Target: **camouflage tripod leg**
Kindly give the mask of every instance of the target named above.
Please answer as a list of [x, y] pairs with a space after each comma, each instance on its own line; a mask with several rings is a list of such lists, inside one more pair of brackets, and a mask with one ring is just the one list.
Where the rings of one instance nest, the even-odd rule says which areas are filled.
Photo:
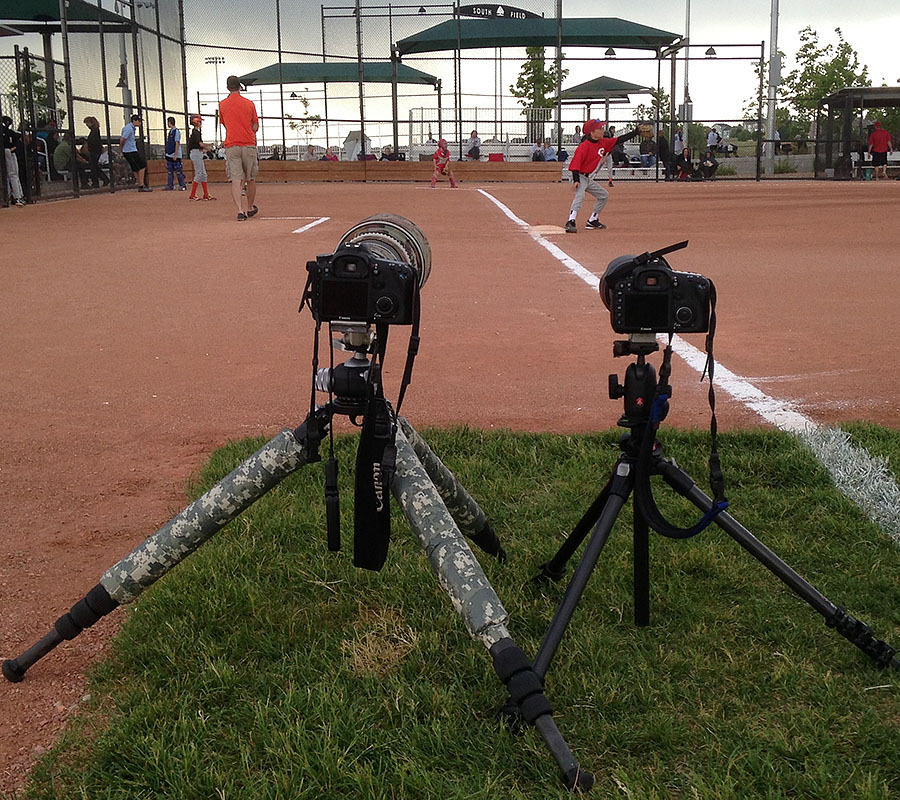
[[406, 418], [398, 417], [399, 424], [421, 463], [444, 502], [450, 514], [462, 533], [473, 541], [479, 548], [503, 562], [506, 558], [506, 554], [485, 516], [484, 512], [455, 476], [434, 453], [422, 437], [415, 430]]
[[318, 434], [327, 423], [322, 416], [312, 416], [296, 432], [286, 428], [204, 494], [134, 549], [131, 553], [104, 573], [98, 584], [55, 623], [54, 629], [18, 658], [4, 661], [2, 668], [4, 676], [13, 683], [23, 680], [27, 669], [63, 641], [72, 639], [118, 606], [132, 601], [145, 589], [173, 568], [228, 523], [293, 472], [309, 461], [306, 439], [308, 427], [313, 426]]
[[560, 769], [569, 789], [588, 789], [593, 783], [593, 775], [582, 771], [552, 718], [552, 709], [543, 692], [543, 686], [526, 655], [513, 641], [506, 627], [508, 615], [474, 555], [467, 544], [431, 478], [406, 435], [407, 424], [398, 430], [396, 439], [397, 459], [392, 491], [423, 548], [443, 587], [472, 637], [481, 642], [490, 652], [495, 670], [516, 703], [523, 718], [538, 729]]

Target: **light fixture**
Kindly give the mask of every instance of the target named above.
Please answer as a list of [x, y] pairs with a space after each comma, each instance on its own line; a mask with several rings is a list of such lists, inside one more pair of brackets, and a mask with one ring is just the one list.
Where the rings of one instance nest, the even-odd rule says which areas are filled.
[[290, 99], [297, 99], [298, 97], [295, 91], [290, 94]]
[[424, 6], [420, 6], [419, 10], [418, 8], [418, 12], [419, 14], [423, 14], [427, 13], [425, 8]]
[[616, 54], [615, 50], [611, 47], [609, 47], [605, 52], [605, 56], [608, 58], [615, 58]]
[[710, 46], [705, 52], [705, 56], [709, 58], [714, 58], [718, 55], [717, 54], [715, 50], [714, 47]]

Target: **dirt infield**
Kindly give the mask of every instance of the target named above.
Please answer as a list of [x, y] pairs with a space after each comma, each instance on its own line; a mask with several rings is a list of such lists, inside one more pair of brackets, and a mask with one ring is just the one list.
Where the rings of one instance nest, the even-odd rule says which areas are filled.
[[[49, 630], [54, 620], [96, 583], [101, 573], [185, 504], [184, 484], [214, 448], [231, 439], [271, 434], [302, 422], [308, 404], [312, 323], [297, 312], [307, 259], [331, 251], [344, 230], [373, 212], [395, 212], [418, 222], [432, 245], [435, 266], [423, 293], [422, 346], [404, 411], [417, 426], [460, 424], [539, 431], [589, 431], [613, 427], [622, 407], [607, 398], [607, 373], [622, 373], [628, 361], [612, 359], [613, 334], [600, 298], [470, 184], [454, 190], [406, 184], [262, 184], [257, 218], [238, 224], [225, 186], [214, 186], [219, 202], [190, 204], [182, 193], [119, 193], [0, 212], [4, 309], [2, 320], [2, 442], [0, 498], [8, 520], [0, 544], [0, 657], [16, 655]], [[775, 398], [790, 400], [805, 414], [824, 422], [866, 418], [892, 427], [900, 423], [897, 359], [886, 359], [884, 345], [897, 330], [895, 300], [900, 294], [897, 235], [900, 183], [616, 184], [603, 217], [609, 230], [547, 235], [568, 255], [599, 275], [612, 258], [690, 239], [690, 247], [670, 257], [674, 269], [702, 272], [715, 279], [719, 295], [717, 360]], [[82, 671], [97, 659], [120, 617], [115, 614], [47, 658], [23, 684], [0, 686], [0, 791], [21, 787], [28, 764], [53, 742], [86, 689]], [[573, 190], [566, 184], [486, 184], [481, 187], [532, 226], [562, 226]], [[706, 387], [686, 364], [674, 359], [672, 426], [707, 425]], [[761, 424], [753, 412], [720, 393], [719, 420], [724, 429]], [[394, 397], [406, 346], [394, 343], [388, 354], [388, 388]], [[323, 216], [330, 219], [293, 234]]]

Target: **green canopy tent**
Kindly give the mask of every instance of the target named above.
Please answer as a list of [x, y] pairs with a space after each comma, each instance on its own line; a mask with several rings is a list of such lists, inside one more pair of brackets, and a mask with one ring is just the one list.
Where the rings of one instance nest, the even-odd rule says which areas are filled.
[[481, 49], [497, 47], [555, 47], [558, 42], [558, 33], [561, 26], [562, 46], [579, 47], [616, 47], [653, 50], [658, 54], [678, 39], [679, 35], [617, 18], [563, 18], [560, 27], [556, 18], [533, 18], [529, 19], [459, 19], [446, 21], [415, 35], [407, 37], [397, 42], [396, 49], [400, 57], [420, 53], [465, 49]]
[[[354, 61], [328, 62], [277, 63], [246, 74], [240, 77], [241, 82], [249, 86], [309, 83], [324, 83], [357, 82], [359, 77], [358, 64]], [[367, 61], [363, 63], [363, 81], [373, 83], [392, 83], [394, 79], [393, 63], [389, 61], [378, 62]], [[431, 85], [437, 86], [441, 83], [438, 78], [416, 69], [398, 63], [396, 79], [398, 83]]]
[[[394, 61], [363, 61], [361, 73], [357, 62], [339, 62], [280, 62], [240, 76], [241, 82], [248, 86], [301, 84], [322, 83], [327, 87], [327, 83], [391, 83], [393, 88], [394, 117], [396, 129], [397, 105], [396, 86], [402, 84], [433, 85], [438, 93], [438, 107], [440, 108], [441, 81], [437, 77]], [[280, 89], [283, 119], [283, 89]], [[327, 119], [327, 91], [326, 87], [325, 112]], [[396, 148], [398, 135], [395, 129], [394, 143]], [[328, 146], [328, 134], [326, 125], [326, 146]]]
[[585, 119], [589, 118], [591, 105], [596, 102], [603, 102], [605, 109], [605, 120], [609, 120], [610, 104], [630, 102], [630, 94], [648, 94], [652, 92], [652, 88], [642, 86], [606, 76], [601, 76], [591, 80], [563, 90], [561, 94], [561, 104], [566, 105], [584, 104], [586, 108]]
[[[866, 109], [900, 108], [900, 88], [883, 86], [881, 87], [848, 87], [840, 89], [818, 100], [816, 115], [815, 160], [816, 177], [819, 176], [820, 155], [825, 155], [822, 161], [823, 169], [830, 169], [836, 166], [838, 160], [844, 159], [845, 163], [849, 165], [853, 138], [865, 143], [868, 136], [865, 126]], [[840, 121], [841, 127], [839, 136], [835, 134], [836, 121]], [[834, 143], [839, 143], [839, 158], [835, 158]], [[820, 154], [820, 143], [824, 143], [824, 153]], [[855, 120], [857, 124], [857, 131], [853, 130]], [[894, 150], [898, 149], [895, 139]]]
[[[400, 40], [394, 46], [395, 58], [425, 53], [468, 49], [546, 47], [610, 47], [653, 51], [657, 59], [662, 58], [663, 52], [681, 39], [680, 35], [618, 18], [586, 18], [466, 19], [457, 17]], [[460, 104], [461, 90], [457, 79], [457, 109]], [[557, 105], [561, 106], [562, 97], [557, 97]]]
[[[0, 9], [0, 21], [12, 23], [14, 28], [23, 33], [61, 33], [62, 27], [61, 0], [4, 0]], [[86, 0], [63, 0], [68, 30], [72, 32], [85, 32], [96, 33], [99, 29], [98, 23], [103, 23], [104, 32], [112, 32], [131, 31], [131, 19], [98, 7], [96, 3], [91, 3]]]

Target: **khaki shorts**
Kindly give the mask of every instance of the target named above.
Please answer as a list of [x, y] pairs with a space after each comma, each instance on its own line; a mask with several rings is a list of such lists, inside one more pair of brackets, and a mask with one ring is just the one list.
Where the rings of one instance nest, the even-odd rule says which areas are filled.
[[229, 181], [240, 180], [255, 181], [258, 171], [258, 152], [256, 146], [232, 146], [225, 149], [226, 175]]

